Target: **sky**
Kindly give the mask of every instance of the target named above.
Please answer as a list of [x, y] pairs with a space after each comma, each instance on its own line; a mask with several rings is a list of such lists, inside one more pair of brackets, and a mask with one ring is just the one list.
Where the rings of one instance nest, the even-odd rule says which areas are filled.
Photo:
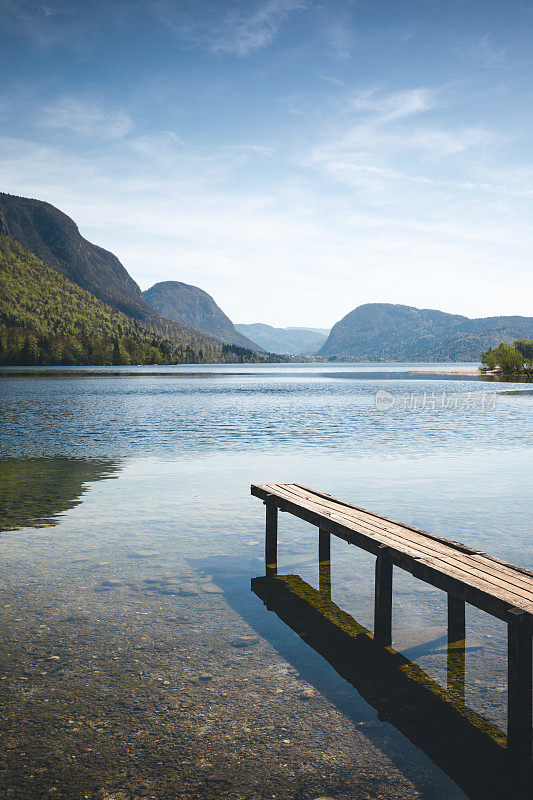
[[533, 315], [533, 3], [529, 0], [321, 0], [83, 0], [0, 0], [0, 190], [48, 201], [74, 218], [85, 238], [115, 253], [143, 290], [163, 279], [184, 281], [207, 290], [235, 323], [329, 327], [358, 305], [370, 302], [392, 302], [473, 316]]

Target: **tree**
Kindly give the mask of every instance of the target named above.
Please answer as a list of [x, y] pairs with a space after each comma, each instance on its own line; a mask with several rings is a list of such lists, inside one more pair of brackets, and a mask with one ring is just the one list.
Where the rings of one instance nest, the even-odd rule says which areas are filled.
[[530, 367], [533, 366], [533, 339], [518, 339], [513, 343], [516, 350], [521, 353], [521, 354]]
[[482, 364], [489, 370], [493, 371], [492, 370], [496, 369], [497, 365], [497, 358], [495, 354], [495, 351], [491, 348], [483, 353], [482, 352], [481, 359]]
[[486, 351], [482, 356], [482, 363], [486, 364], [491, 369], [498, 367], [501, 372], [507, 374], [516, 374], [524, 371], [524, 356], [514, 346], [502, 342], [498, 347], [493, 350]]

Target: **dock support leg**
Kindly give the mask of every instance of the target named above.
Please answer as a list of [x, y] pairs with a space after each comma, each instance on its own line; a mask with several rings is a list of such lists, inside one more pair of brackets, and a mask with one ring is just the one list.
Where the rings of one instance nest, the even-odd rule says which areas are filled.
[[330, 533], [319, 528], [319, 592], [329, 599], [331, 599], [331, 561], [330, 538]]
[[392, 582], [393, 566], [389, 549], [386, 545], [381, 545], [378, 551], [375, 570], [375, 595], [374, 618], [374, 640], [379, 646], [387, 647], [392, 644]]
[[532, 634], [528, 623], [527, 614], [518, 609], [511, 608], [508, 624], [508, 716], [507, 745], [511, 755], [521, 761], [531, 760], [532, 736], [532, 657], [533, 653], [532, 644]]
[[266, 512], [265, 554], [266, 576], [275, 576], [277, 573], [277, 539], [278, 517], [278, 508], [275, 502], [271, 500], [265, 500]]
[[447, 655], [447, 689], [451, 699], [464, 705], [465, 700], [465, 602], [455, 596], [448, 594], [448, 616], [447, 639], [448, 646]]

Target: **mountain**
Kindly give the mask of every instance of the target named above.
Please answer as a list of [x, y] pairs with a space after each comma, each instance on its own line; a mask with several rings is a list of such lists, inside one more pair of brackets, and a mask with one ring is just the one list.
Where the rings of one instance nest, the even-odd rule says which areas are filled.
[[328, 339], [319, 352], [320, 356], [338, 358], [353, 358], [358, 360], [455, 361], [477, 361], [484, 350], [498, 345], [501, 341], [510, 342], [520, 337], [528, 338], [533, 336], [533, 317], [506, 316], [472, 319], [435, 310], [423, 309], [401, 305], [374, 303], [359, 306], [334, 325]]
[[0, 193], [0, 233], [10, 236], [45, 263], [104, 302], [142, 322], [156, 321], [156, 315], [145, 301], [139, 288], [115, 255], [89, 242], [82, 237], [75, 222], [58, 209], [46, 202]]
[[[160, 316], [145, 299], [141, 290], [115, 255], [89, 242], [82, 237], [75, 222], [63, 212], [46, 202], [0, 193], [0, 235], [9, 236], [45, 264], [107, 305], [122, 313], [143, 327], [145, 334], [149, 331], [158, 339], [164, 339], [186, 347], [208, 350], [213, 353], [220, 351], [208, 337], [180, 322]], [[257, 346], [235, 333], [234, 339], [228, 338], [224, 340], [239, 348], [258, 350]], [[249, 356], [225, 353], [231, 361], [236, 357], [249, 360]]]
[[[241, 361], [256, 360], [262, 356], [232, 345], [226, 345], [216, 339], [194, 329], [170, 322], [172, 337], [159, 337], [135, 320], [103, 302], [96, 297], [41, 261], [12, 238], [0, 234], [0, 364], [101, 364], [178, 363], [196, 361]], [[179, 340], [174, 338], [177, 330], [181, 333]], [[166, 323], [161, 319], [162, 329]]]
[[269, 352], [280, 354], [311, 355], [317, 352], [326, 341], [330, 330], [324, 329], [301, 328], [299, 327], [277, 328], [261, 323], [253, 324], [235, 324], [236, 329], [242, 334], [251, 338]]
[[166, 318], [192, 327], [216, 337], [226, 343], [257, 351], [263, 349], [237, 330], [231, 321], [218, 306], [214, 300], [208, 293], [197, 287], [176, 281], [166, 281], [157, 283], [143, 293], [146, 302], [160, 315]]

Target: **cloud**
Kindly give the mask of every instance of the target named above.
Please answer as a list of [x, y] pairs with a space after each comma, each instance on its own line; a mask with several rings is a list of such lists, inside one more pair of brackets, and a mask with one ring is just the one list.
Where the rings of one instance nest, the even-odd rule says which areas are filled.
[[295, 12], [305, 10], [309, 4], [306, 0], [253, 0], [249, 2], [234, 0], [221, 5], [215, 0], [202, 3], [201, 8], [194, 2], [175, 3], [170, 0], [154, 0], [154, 7], [161, 21], [183, 40], [188, 40], [209, 50], [214, 53], [225, 53], [242, 57], [264, 48], [271, 44], [291, 15]]
[[485, 67], [502, 67], [506, 65], [507, 59], [506, 50], [495, 45], [492, 34], [486, 34], [482, 36], [458, 40], [453, 47], [451, 51], [466, 59], [477, 63]]
[[78, 21], [79, 17], [72, 5], [64, 0], [56, 0], [48, 5], [30, 0], [0, 0], [0, 30], [13, 35], [22, 35], [30, 39], [40, 47], [51, 47], [69, 36], [75, 36], [78, 30]]
[[326, 30], [326, 37], [335, 58], [342, 60], [348, 59], [352, 53], [356, 45], [356, 37], [351, 25], [340, 20], [337, 20], [330, 23]]
[[132, 137], [129, 142], [130, 148], [142, 157], [153, 158], [168, 164], [181, 154], [186, 145], [185, 141], [178, 136], [175, 132], [169, 131], [162, 131], [156, 133], [146, 134], [136, 137]]
[[[193, 147], [167, 131], [158, 138], [134, 137], [106, 141], [97, 157], [83, 149], [75, 153], [59, 141], [49, 144], [14, 138], [0, 140], [0, 181], [5, 191], [47, 200], [74, 217], [86, 238], [116, 253], [143, 288], [159, 280], [182, 280], [210, 291], [232, 319], [240, 319], [245, 308], [249, 318], [279, 324], [331, 324], [350, 308], [367, 301], [401, 302], [477, 315], [510, 311], [526, 313], [531, 243], [528, 226], [532, 198], [514, 197], [511, 174], [503, 205], [495, 184], [492, 196], [481, 186], [471, 185], [462, 201], [453, 182], [438, 184], [436, 177], [419, 175], [420, 184], [399, 168], [358, 165], [360, 173], [368, 180], [368, 191], [383, 180], [385, 189], [375, 205], [364, 202], [334, 174], [324, 190], [315, 166], [303, 171], [287, 153], [276, 153], [276, 159], [269, 162], [269, 181], [264, 179], [262, 146]], [[515, 279], [503, 281], [496, 296], [490, 278], [507, 265]], [[259, 160], [246, 162], [247, 183], [242, 182], [242, 157]], [[164, 142], [168, 144], [167, 157], [161, 158]], [[522, 287], [519, 299], [516, 295], [517, 279]], [[465, 289], [465, 273], [472, 284]]]
[[[372, 88], [340, 94], [325, 125], [327, 135], [310, 146], [302, 162], [307, 167], [317, 169], [328, 177], [357, 188], [373, 203], [401, 205], [406, 202], [406, 186], [411, 185], [412, 193], [411, 200], [416, 201], [415, 184], [421, 189], [447, 189], [455, 191], [499, 191], [501, 187], [471, 175], [467, 155], [475, 154], [477, 159], [502, 138], [481, 126], [450, 125], [450, 114], [446, 115], [446, 124], [442, 127], [438, 125], [439, 112], [450, 104], [450, 98], [444, 97], [442, 88], [419, 87], [388, 93]], [[454, 175], [450, 178], [450, 164], [454, 164]]]
[[371, 121], [375, 124], [383, 124], [428, 111], [436, 105], [437, 90], [426, 87], [400, 91], [387, 94], [374, 88], [357, 92], [344, 101], [346, 110], [362, 111], [371, 112]]
[[194, 0], [95, 0], [84, 3], [73, 0], [0, 0], [0, 30], [12, 36], [23, 37], [39, 48], [47, 50], [59, 47], [78, 50], [91, 50], [98, 41], [98, 37], [118, 29], [123, 32], [134, 20], [155, 21], [171, 29], [185, 45], [201, 46], [213, 53], [226, 53], [238, 56], [245, 56], [266, 47], [272, 43], [293, 13], [307, 9], [314, 0]]
[[95, 137], [106, 140], [121, 139], [128, 135], [133, 130], [133, 122], [125, 111], [110, 110], [92, 101], [84, 100], [71, 96], [63, 96], [44, 108], [42, 121], [45, 126], [56, 129], [63, 129], [87, 136]]

